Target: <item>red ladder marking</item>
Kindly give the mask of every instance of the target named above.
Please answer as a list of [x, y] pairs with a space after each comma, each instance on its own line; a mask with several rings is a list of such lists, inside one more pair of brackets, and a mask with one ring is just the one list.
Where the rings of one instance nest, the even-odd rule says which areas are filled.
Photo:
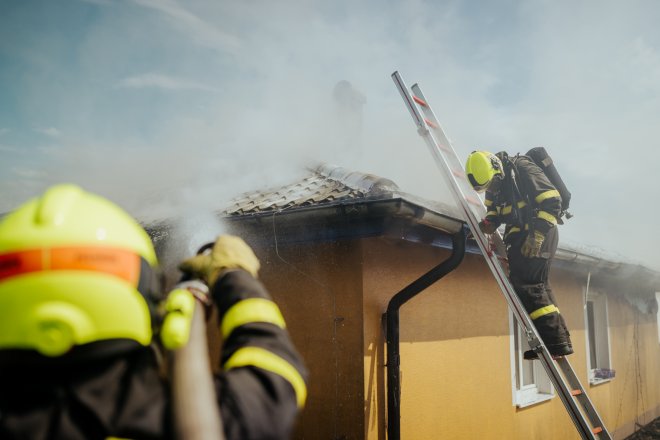
[[424, 120], [428, 126], [432, 127], [437, 129], [438, 127], [439, 126], [435, 123], [426, 118], [424, 118]]
[[423, 100], [414, 95], [412, 95], [414, 101], [420, 105], [425, 106], [423, 107], [428, 107], [428, 104]]
[[452, 151], [448, 146], [436, 142], [439, 148], [449, 153], [453, 152]]

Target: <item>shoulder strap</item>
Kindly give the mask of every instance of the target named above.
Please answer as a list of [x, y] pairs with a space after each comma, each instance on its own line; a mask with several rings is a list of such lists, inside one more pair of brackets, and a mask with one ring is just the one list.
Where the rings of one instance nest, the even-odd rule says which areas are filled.
[[[511, 158], [507, 155], [505, 156], [507, 163], [504, 168], [509, 168], [512, 195], [514, 195], [514, 200], [512, 200], [512, 210], [517, 212], [516, 217], [522, 220], [523, 223], [530, 223], [533, 216], [531, 201], [529, 197], [528, 185], [526, 184], [525, 179], [521, 179], [517, 164], [521, 156], [520, 154], [517, 154]], [[525, 202], [526, 206], [522, 209], [520, 209], [515, 201], [518, 197]]]

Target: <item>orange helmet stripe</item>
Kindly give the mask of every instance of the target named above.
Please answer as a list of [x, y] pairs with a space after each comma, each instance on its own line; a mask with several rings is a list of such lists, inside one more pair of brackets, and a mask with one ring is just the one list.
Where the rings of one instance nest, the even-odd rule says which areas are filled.
[[38, 271], [70, 270], [91, 271], [100, 272], [113, 275], [126, 281], [133, 285], [137, 286], [140, 274], [140, 256], [130, 250], [98, 246], [87, 246], [83, 247], [65, 247], [24, 250], [0, 255], [0, 281], [12, 277]]

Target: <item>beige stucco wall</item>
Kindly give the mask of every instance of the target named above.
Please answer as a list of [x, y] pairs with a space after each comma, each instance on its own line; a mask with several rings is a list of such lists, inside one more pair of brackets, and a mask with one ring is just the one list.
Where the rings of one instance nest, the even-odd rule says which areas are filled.
[[608, 312], [610, 331], [610, 340], [612, 368], [616, 369], [616, 378], [608, 383], [591, 387], [589, 392], [599, 398], [599, 403], [604, 409], [607, 424], [616, 435], [616, 438], [623, 438], [635, 430], [635, 423], [644, 424], [660, 416], [660, 343], [657, 332], [657, 319], [655, 315], [642, 313], [630, 305], [625, 299], [610, 295], [608, 299]]
[[[382, 316], [393, 294], [448, 257], [448, 251], [394, 239], [370, 238], [329, 243], [293, 245], [255, 249], [262, 263], [261, 278], [281, 308], [294, 342], [304, 357], [311, 373], [308, 401], [293, 438], [298, 439], [386, 439], [386, 382], [384, 329]], [[401, 439], [575, 439], [579, 438], [559, 398], [522, 409], [514, 407], [512, 394], [508, 310], [502, 295], [480, 256], [468, 254], [459, 268], [402, 307], [400, 317], [402, 391], [401, 414]], [[660, 349], [654, 315], [641, 315], [625, 301], [614, 296], [609, 301], [612, 365], [617, 372], [615, 380], [596, 386], [587, 385], [583, 300], [586, 281], [560, 271], [553, 271], [551, 277], [558, 304], [570, 328], [576, 353], [568, 358], [611, 432], [619, 439], [633, 431], [635, 421], [642, 423], [660, 415]], [[637, 385], [638, 370], [642, 386]]]
[[362, 439], [364, 418], [363, 397], [364, 382], [362, 374], [362, 271], [360, 242], [346, 240], [332, 243], [291, 245], [255, 250], [262, 263], [260, 277], [280, 307], [295, 345], [301, 353], [311, 374], [306, 407], [300, 418], [294, 437], [298, 439]]
[[[403, 306], [400, 313], [401, 357], [401, 438], [486, 439], [580, 439], [559, 398], [521, 409], [513, 405], [511, 376], [509, 321], [506, 303], [481, 257], [468, 254], [459, 268]], [[654, 316], [644, 318], [637, 331], [641, 366], [640, 374], [646, 405], [642, 411], [633, 376], [637, 374], [628, 355], [634, 330], [633, 309], [624, 301], [613, 299], [609, 305], [611, 336], [612, 365], [617, 371], [617, 377], [608, 383], [592, 386], [588, 385], [587, 376], [583, 302], [583, 289], [586, 281], [560, 271], [553, 271], [551, 278], [557, 301], [570, 329], [576, 352], [569, 360], [609, 429], [620, 438], [632, 431], [626, 428], [639, 412], [647, 412], [644, 420], [648, 421], [657, 415], [660, 404], [658, 393], [659, 351]], [[364, 271], [365, 439], [384, 439], [386, 434], [385, 355], [380, 320], [390, 298], [399, 290], [449, 255], [448, 251], [381, 239], [369, 239], [364, 246]]]

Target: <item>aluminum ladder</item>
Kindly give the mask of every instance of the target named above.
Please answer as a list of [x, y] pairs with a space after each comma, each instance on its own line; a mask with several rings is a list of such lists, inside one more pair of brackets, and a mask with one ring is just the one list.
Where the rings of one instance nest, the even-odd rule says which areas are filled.
[[504, 255], [502, 239], [498, 231], [492, 235], [495, 250], [489, 240], [479, 229], [478, 223], [486, 215], [486, 208], [467, 179], [461, 163], [418, 84], [413, 85], [409, 90], [398, 72], [393, 72], [392, 77], [417, 127], [418, 133], [423, 137], [433, 156], [467, 223], [515, 318], [524, 331], [531, 349], [538, 353], [539, 358], [579, 433], [583, 439], [612, 440], [610, 435], [565, 356], [554, 360], [540, 338], [532, 321], [516, 294], [500, 261], [499, 255]]

